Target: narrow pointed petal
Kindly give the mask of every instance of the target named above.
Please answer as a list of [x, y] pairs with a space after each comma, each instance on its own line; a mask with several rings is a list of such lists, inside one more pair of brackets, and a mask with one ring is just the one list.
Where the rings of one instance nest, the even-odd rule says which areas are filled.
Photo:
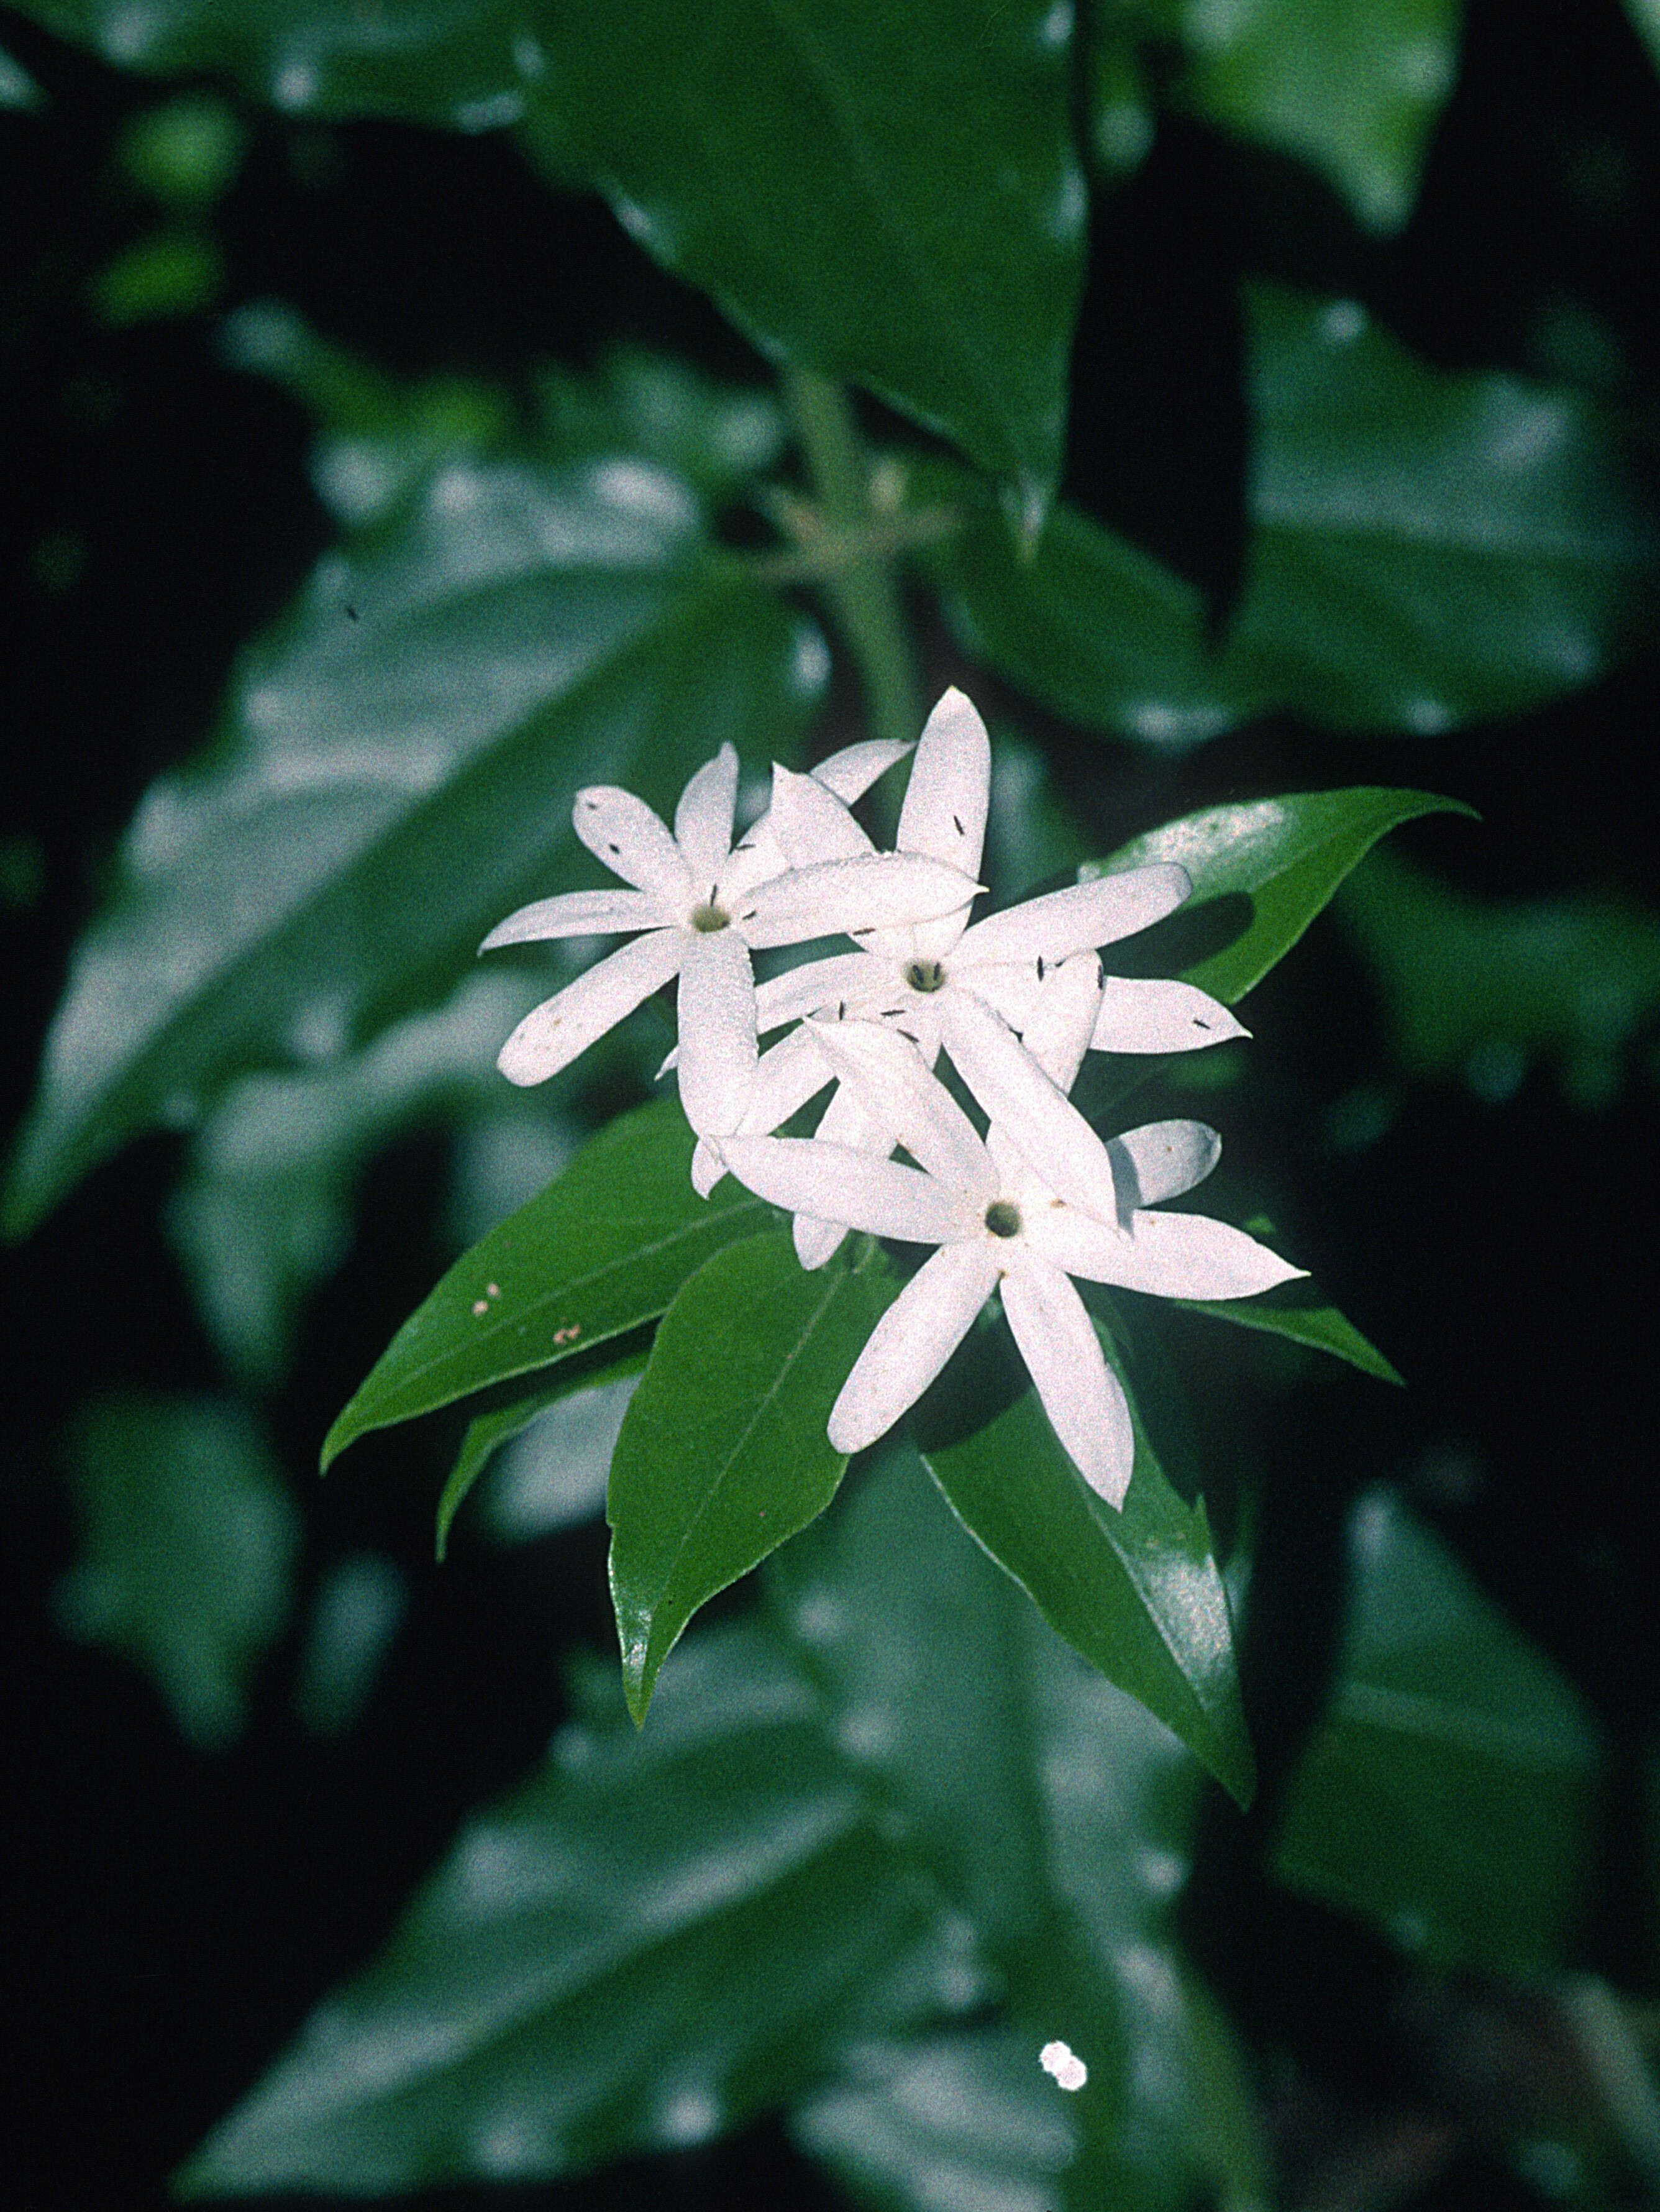
[[716, 757], [696, 771], [684, 788], [674, 817], [674, 839], [695, 884], [715, 884], [730, 856], [739, 774], [739, 758], [733, 745], [724, 743]]
[[786, 1210], [903, 1241], [927, 1243], [954, 1243], [978, 1230], [978, 1220], [944, 1187], [918, 1170], [815, 1139], [732, 1137], [721, 1143], [728, 1169], [747, 1189]]
[[690, 1169], [690, 1181], [698, 1197], [707, 1199], [724, 1177], [727, 1171], [724, 1160], [716, 1143], [711, 1139], [700, 1137], [695, 1147]]
[[812, 775], [845, 804], [850, 806], [867, 791], [889, 768], [915, 749], [906, 741], [874, 739], [860, 742], [835, 752], [813, 769]]
[[946, 690], [929, 714], [916, 750], [896, 837], [897, 849], [946, 862], [974, 878], [979, 872], [989, 799], [991, 748], [984, 723], [967, 696], [954, 687]]
[[810, 1025], [799, 1028], [759, 1057], [749, 1102], [738, 1133], [746, 1135], [769, 1135], [834, 1079], [834, 1071], [819, 1050], [815, 1032]]
[[724, 1136], [738, 1128], [750, 1101], [757, 1061], [754, 984], [748, 949], [736, 931], [729, 928], [708, 934], [685, 932], [678, 991], [678, 1086], [682, 1103], [692, 1128], [702, 1136]]
[[540, 1083], [561, 1070], [676, 974], [686, 939], [678, 930], [663, 929], [636, 939], [597, 963], [556, 994], [532, 1011], [511, 1034], [497, 1059], [498, 1069], [511, 1081], [522, 1086]]
[[675, 919], [654, 894], [636, 890], [601, 890], [562, 894], [521, 907], [493, 928], [479, 947], [480, 952], [514, 944], [640, 931], [664, 926]]
[[678, 846], [660, 818], [635, 795], [616, 786], [595, 786], [578, 790], [573, 809], [573, 826], [581, 842], [615, 873], [636, 887], [683, 905], [691, 894], [691, 879]]
[[913, 924], [909, 933], [911, 948], [908, 957], [924, 960], [944, 961], [954, 951], [967, 927], [971, 908], [966, 903], [944, 916]]
[[1191, 1189], [1210, 1174], [1220, 1156], [1221, 1140], [1217, 1132], [1201, 1122], [1185, 1120], [1171, 1120], [1140, 1127], [1108, 1142], [1120, 1197], [1121, 1218], [1127, 1221], [1132, 1212], [1163, 1203]]
[[1037, 988], [1021, 1037], [1026, 1049], [1063, 1093], [1070, 1093], [1091, 1044], [1101, 1000], [1100, 960], [1091, 950], [1073, 955], [1047, 973]]
[[758, 987], [757, 995], [757, 1024], [761, 1035], [808, 1014], [842, 1007], [849, 1014], [860, 1012], [870, 1000], [891, 994], [903, 996], [893, 966], [863, 951], [810, 961], [781, 974]]
[[860, 934], [891, 924], [923, 920], [953, 911], [971, 900], [980, 888], [956, 870], [925, 858], [897, 854], [874, 854], [795, 869], [758, 886], [738, 908], [734, 919], [752, 946], [779, 946], [832, 933]]
[[[867, 1110], [858, 1091], [849, 1083], [840, 1083], [833, 1093], [814, 1134], [818, 1141], [836, 1144], [879, 1158], [888, 1157], [894, 1143]], [[811, 1271], [826, 1263], [848, 1234], [843, 1226], [798, 1214], [792, 1224], [794, 1243], [801, 1267]], [[809, 1032], [802, 1030], [794, 1035], [804, 1036]]]
[[1107, 977], [1091, 1043], [1091, 1049], [1124, 1054], [1156, 1053], [1195, 1049], [1250, 1035], [1224, 1004], [1193, 986], [1173, 981]]
[[872, 841], [845, 805], [826, 786], [811, 775], [799, 775], [775, 763], [769, 825], [790, 866], [803, 868], [830, 860], [861, 857], [874, 852]]
[[941, 1018], [946, 1049], [977, 1102], [1047, 1186], [1058, 1195], [1110, 1224], [1117, 1220], [1117, 1201], [1110, 1156], [1100, 1137], [994, 1012], [970, 994], [948, 988], [941, 996]]
[[810, 1273], [827, 1264], [849, 1233], [844, 1225], [826, 1222], [807, 1215], [797, 1214], [792, 1219], [792, 1237], [799, 1264]]
[[1191, 882], [1185, 871], [1171, 864], [1158, 864], [1067, 887], [987, 917], [966, 932], [958, 949], [958, 959], [1006, 961], [1043, 958], [1046, 965], [1140, 932], [1174, 910], [1190, 894]]
[[878, 1322], [832, 1408], [828, 1425], [829, 1439], [836, 1449], [850, 1455], [873, 1443], [906, 1413], [939, 1374], [966, 1334], [996, 1280], [999, 1266], [986, 1238], [946, 1246], [924, 1265]]
[[985, 1206], [996, 1194], [994, 1174], [982, 1141], [964, 1113], [909, 1040], [889, 1028], [871, 1022], [820, 1022], [813, 1025], [824, 1058], [858, 1094], [873, 1126], [887, 1133], [891, 1144], [903, 1145], [930, 1175], [957, 1193], [970, 1209]]
[[1000, 1288], [1004, 1311], [1053, 1430], [1091, 1489], [1115, 1508], [1122, 1508], [1134, 1467], [1134, 1432], [1123, 1389], [1105, 1358], [1084, 1303], [1066, 1274], [1032, 1252], [1023, 1252], [1005, 1276]]
[[1069, 1207], [1058, 1206], [1036, 1217], [1026, 1226], [1032, 1248], [1070, 1274], [1151, 1294], [1193, 1300], [1229, 1299], [1252, 1296], [1305, 1273], [1229, 1224], [1200, 1215], [1143, 1211], [1131, 1215], [1127, 1231], [1116, 1231]]

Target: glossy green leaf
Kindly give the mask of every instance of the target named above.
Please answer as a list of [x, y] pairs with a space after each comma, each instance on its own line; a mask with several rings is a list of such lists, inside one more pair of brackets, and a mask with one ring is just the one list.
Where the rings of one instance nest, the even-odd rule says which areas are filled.
[[1596, 1738], [1579, 1698], [1551, 1663], [1500, 1616], [1441, 1545], [1383, 1493], [1372, 1494], [1358, 1508], [1353, 1534], [1353, 1593], [1350, 1621], [1330, 1710], [1295, 1777], [1275, 1854], [1281, 1877], [1377, 1922], [1395, 1941], [1444, 1961], [1529, 1973], [1564, 1967], [1575, 1956], [1590, 1875], [1596, 1799]]
[[[836, 1738], [897, 1810], [909, 1839], [975, 1927], [1007, 1988], [1012, 2031], [851, 2054], [845, 2083], [803, 2111], [797, 2129], [850, 2178], [921, 2205], [939, 2201], [919, 2184], [928, 2156], [983, 2178], [993, 2194], [1025, 2180], [1028, 2199], [1076, 2208], [1184, 2206], [1214, 2173], [1191, 2010], [1172, 1942], [1171, 1913], [1191, 1846], [1199, 1771], [1165, 1729], [1070, 1652], [978, 1547], [965, 1540], [908, 1445], [890, 1448], [843, 1508], [772, 1564], [768, 1580], [812, 1668], [832, 1692]], [[1059, 2093], [1037, 2068], [1038, 2051], [1052, 2039], [1065, 2040], [1090, 2069], [1082, 2094]]]
[[694, 1139], [677, 1100], [664, 1100], [618, 1118], [588, 1143], [559, 1178], [462, 1256], [408, 1320], [331, 1430], [322, 1451], [325, 1468], [357, 1437], [562, 1361], [661, 1316], [687, 1279], [725, 1245], [752, 1234], [770, 1217], [763, 1203], [727, 1178], [708, 1201], [697, 1198], [689, 1178]]
[[1057, 1441], [1033, 1390], [1027, 1390], [975, 1433], [946, 1441], [922, 1432], [925, 1462], [964, 1525], [1031, 1597], [1046, 1620], [1093, 1666], [1171, 1728], [1243, 1805], [1254, 1790], [1254, 1764], [1240, 1701], [1229, 1607], [1202, 1503], [1189, 1508], [1170, 1485], [1136, 1413], [1135, 1466], [1124, 1508], [1116, 1512], [1090, 1491]]
[[1660, 0], [1626, 0], [1627, 11], [1639, 35], [1648, 47], [1657, 64], [1660, 65]]
[[58, 34], [91, 46], [112, 64], [150, 73], [226, 72], [252, 96], [290, 112], [341, 117], [379, 113], [477, 131], [513, 121], [522, 108], [521, 88], [542, 64], [529, 27], [533, 8], [517, 0], [398, 0], [394, 16], [353, 0], [153, 0], [138, 9], [124, 0], [23, 0], [22, 10]]
[[0, 112], [17, 112], [38, 107], [43, 104], [44, 96], [36, 82], [7, 51], [0, 48]]
[[936, 1893], [881, 1838], [867, 1794], [826, 1735], [820, 1698], [773, 1639], [743, 1627], [697, 1639], [660, 1695], [651, 1729], [638, 1739], [625, 1721], [565, 1730], [546, 1769], [514, 1796], [472, 1823], [375, 1965], [319, 2009], [295, 2046], [203, 2147], [181, 2178], [188, 2193], [405, 2191], [459, 2178], [505, 2182], [567, 2173], [624, 2154], [695, 2144], [807, 2087], [844, 2041], [939, 2015], [951, 1949], [937, 1932]]
[[1325, 1352], [1377, 1379], [1404, 1387], [1403, 1378], [1382, 1353], [1311, 1283], [1305, 1280], [1289, 1284], [1248, 1300], [1169, 1301], [1184, 1310], [1224, 1321]]
[[669, 267], [702, 286], [769, 353], [861, 384], [956, 441], [989, 470], [1046, 492], [1060, 470], [1072, 322], [1081, 271], [1087, 198], [1071, 142], [1067, 81], [1072, 17], [1043, 0], [1018, 0], [989, 13], [975, 0], [915, 0], [905, 9], [812, 9], [793, 0], [646, 0], [623, 12], [545, 8], [537, 18], [546, 58], [526, 117], [530, 142], [564, 178], [581, 177], [604, 188], [631, 234]]
[[1085, 877], [1161, 861], [1181, 864], [1193, 881], [1194, 891], [1177, 917], [1182, 930], [1203, 928], [1203, 908], [1212, 901], [1248, 899], [1236, 920], [1225, 907], [1215, 918], [1228, 933], [1224, 946], [1189, 960], [1180, 971], [1186, 979], [1231, 1005], [1244, 996], [1295, 944], [1359, 861], [1387, 831], [1406, 821], [1436, 811], [1474, 812], [1462, 802], [1416, 791], [1362, 787], [1346, 790], [1297, 794], [1209, 808], [1132, 840], [1104, 861], [1080, 871]]
[[233, 687], [228, 729], [208, 760], [152, 787], [129, 835], [119, 893], [82, 943], [47, 1048], [42, 1089], [12, 1175], [9, 1222], [26, 1228], [94, 1160], [147, 1123], [187, 1121], [229, 1077], [262, 1060], [320, 1060], [432, 998], [506, 911], [558, 885], [575, 847], [569, 820], [574, 791], [587, 781], [621, 780], [670, 806], [688, 772], [728, 737], [760, 752], [787, 743], [822, 673], [788, 611], [757, 590], [699, 580], [697, 507], [677, 480], [642, 463], [617, 459], [550, 475], [518, 464], [448, 463], [398, 526], [352, 552], [327, 556], [286, 623], [246, 658]]
[[1450, 374], [1420, 362], [1349, 301], [1323, 301], [1258, 286], [1250, 294], [1250, 534], [1244, 587], [1219, 653], [1209, 643], [1202, 606], [1194, 588], [1093, 522], [1062, 509], [1053, 517], [1033, 557], [964, 475], [934, 463], [908, 472], [908, 498], [917, 510], [949, 509], [961, 523], [927, 556], [954, 626], [970, 649], [1045, 703], [1073, 720], [1164, 748], [1184, 748], [1253, 714], [1288, 708], [1323, 725], [1434, 734], [1471, 719], [1522, 712], [1579, 687], [1649, 642], [1660, 607], [1660, 524], [1639, 457], [1590, 401], [1508, 377]]
[[1122, 538], [1064, 506], [1052, 512], [1035, 550], [1023, 544], [991, 492], [946, 463], [908, 465], [905, 474], [909, 501], [918, 511], [943, 510], [958, 523], [926, 556], [953, 625], [967, 650], [1010, 678], [1047, 706], [1074, 720], [1172, 748], [1191, 744], [1227, 728], [1236, 714], [1208, 647], [1204, 605], [1196, 589]]
[[630, 1712], [643, 1722], [660, 1667], [696, 1610], [815, 1518], [832, 1498], [848, 1462], [824, 1433], [832, 1405], [893, 1291], [887, 1271], [873, 1248], [854, 1266], [840, 1257], [818, 1272], [801, 1268], [788, 1235], [773, 1232], [727, 1247], [685, 1282], [660, 1326], [644, 1375], [623, 1423], [607, 1488], [607, 1517], [613, 1531], [610, 1571]]
[[442, 1562], [457, 1512], [500, 1450], [550, 1426], [545, 1417], [560, 1409], [554, 1437], [538, 1435], [536, 1447], [514, 1471], [504, 1461], [496, 1466], [490, 1522], [494, 1533], [511, 1540], [551, 1532], [602, 1510], [611, 1451], [633, 1383], [645, 1365], [646, 1354], [640, 1351], [575, 1379], [567, 1368], [555, 1368], [549, 1378], [471, 1420], [437, 1506], [436, 1558]]
[[336, 1266], [352, 1242], [352, 1201], [360, 1173], [374, 1150], [414, 1123], [494, 1109], [505, 1088], [493, 1064], [502, 1040], [544, 991], [521, 970], [471, 975], [443, 1008], [392, 1025], [363, 1050], [307, 1071], [250, 1075], [231, 1086], [192, 1141], [186, 1173], [168, 1208], [169, 1237], [191, 1276], [200, 1310], [222, 1351], [242, 1375], [267, 1386], [283, 1374], [289, 1356], [294, 1322], [302, 1296]]
[[1428, 137], [1455, 79], [1460, 23], [1460, 0], [1367, 0], [1364, 6], [1333, 5], [1331, 0], [1245, 0], [1225, 8], [1189, 3], [1181, 21], [1188, 65], [1179, 92], [1184, 106], [1239, 134], [1303, 157], [1327, 175], [1366, 225], [1383, 232], [1397, 228], [1410, 213]]
[[1499, 375], [1455, 374], [1428, 367], [1371, 323], [1359, 306], [1257, 288], [1250, 291], [1253, 528], [1245, 588], [1228, 638], [1223, 675], [1241, 709], [1286, 704], [1325, 724], [1434, 734], [1474, 717], [1520, 713], [1582, 685], [1651, 641], [1659, 605], [1660, 527], [1640, 461], [1596, 406], [1578, 396]]
[[59, 1623], [75, 1638], [121, 1650], [149, 1674], [184, 1734], [203, 1748], [222, 1748], [242, 1729], [249, 1677], [283, 1626], [289, 1607], [290, 1570], [298, 1535], [295, 1515], [268, 1445], [243, 1408], [222, 1401], [119, 1395], [85, 1407], [69, 1432], [68, 1452], [81, 1530], [80, 1557], [55, 1593]]
[[1495, 1103], [1516, 1090], [1533, 1061], [1549, 1060], [1574, 1102], [1588, 1109], [1609, 1104], [1621, 1088], [1633, 1053], [1660, 1009], [1660, 915], [1608, 894], [1525, 902], [1477, 898], [1444, 885], [1391, 856], [1377, 855], [1345, 889], [1338, 910], [1374, 971], [1385, 1005], [1393, 1060], [1412, 1082], [1462, 1081]]

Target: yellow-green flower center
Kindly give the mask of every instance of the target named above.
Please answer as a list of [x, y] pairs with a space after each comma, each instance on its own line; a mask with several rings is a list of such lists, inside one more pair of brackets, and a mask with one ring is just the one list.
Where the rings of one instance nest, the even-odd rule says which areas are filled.
[[730, 918], [721, 908], [711, 902], [701, 905], [693, 909], [690, 916], [690, 925], [694, 930], [702, 933], [715, 933], [728, 927]]
[[904, 969], [904, 980], [910, 988], [920, 993], [931, 994], [937, 992], [944, 987], [946, 979], [944, 969], [939, 961], [918, 959], [909, 963]]
[[984, 1216], [984, 1224], [991, 1234], [1000, 1238], [1011, 1238], [1019, 1235], [1022, 1227], [1021, 1218], [1018, 1208], [1011, 1200], [999, 1200], [988, 1205]]

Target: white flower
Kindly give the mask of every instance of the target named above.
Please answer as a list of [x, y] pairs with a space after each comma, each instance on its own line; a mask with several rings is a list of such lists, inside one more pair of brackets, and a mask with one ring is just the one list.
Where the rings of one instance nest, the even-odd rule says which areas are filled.
[[[967, 906], [934, 920], [866, 935], [862, 949], [801, 965], [758, 988], [757, 1027], [761, 1034], [805, 1014], [885, 1021], [914, 1040], [931, 1067], [943, 1046], [979, 1104], [1067, 1200], [1108, 1218], [1115, 1208], [1104, 1153], [1074, 1108], [1018, 1041], [1049, 974], [1073, 954], [1134, 934], [1172, 911], [1192, 890], [1181, 867], [1161, 864], [1105, 877], [1037, 897], [969, 927]], [[975, 873], [980, 866], [990, 795], [990, 746], [983, 720], [962, 691], [949, 689], [933, 708], [917, 749], [897, 832], [897, 849]], [[1145, 1053], [1190, 1048], [1248, 1034], [1223, 1005], [1189, 984], [1109, 977], [1100, 989], [1090, 1048]], [[871, 842], [839, 799], [818, 783], [777, 770], [769, 822], [794, 861], [870, 854]], [[763, 1057], [738, 1134], [770, 1134], [830, 1079], [821, 1059], [798, 1030]], [[857, 1090], [842, 1084], [827, 1106], [817, 1133], [825, 1140], [885, 1154], [893, 1146]], [[804, 1267], [823, 1265], [846, 1232], [798, 1215], [794, 1236]], [[705, 1195], [720, 1178], [720, 1157], [706, 1145], [694, 1160], [694, 1182]]]
[[[951, 1018], [968, 998], [991, 1007], [1015, 1030], [1023, 1030], [1035, 993], [1049, 969], [1073, 953], [1133, 935], [1173, 911], [1191, 892], [1191, 879], [1177, 865], [1156, 864], [1068, 885], [969, 926], [967, 908], [867, 939], [861, 950], [799, 966], [760, 988], [757, 1004], [762, 1035], [800, 1016], [840, 1006], [848, 1015], [891, 1020], [912, 1036], [931, 1064], [943, 1042], [951, 1051]], [[990, 744], [982, 720], [964, 694], [952, 688], [935, 704], [917, 749], [896, 839], [897, 851], [933, 859], [974, 877], [980, 868], [990, 788]], [[1248, 1034], [1227, 1009], [1207, 994], [1178, 981], [1111, 977], [1105, 983], [1091, 1048], [1129, 1053], [1158, 1053], [1203, 1047]], [[871, 851], [870, 841], [835, 796], [794, 777], [774, 795], [775, 832], [795, 864]]]
[[[1248, 1297], [1302, 1273], [1232, 1226], [1205, 1217], [1152, 1210], [1196, 1185], [1216, 1163], [1220, 1139], [1201, 1123], [1169, 1121], [1130, 1132], [1108, 1146], [1121, 1196], [1116, 1218], [1102, 1219], [1061, 1198], [997, 1125], [983, 1141], [910, 1042], [881, 1024], [849, 1021], [818, 1026], [818, 1050], [919, 1164], [915, 1168], [822, 1139], [727, 1138], [721, 1146], [728, 1168], [751, 1190], [789, 1211], [873, 1234], [939, 1247], [879, 1322], [832, 1409], [827, 1433], [836, 1449], [851, 1454], [875, 1442], [909, 1409], [943, 1368], [994, 1288], [1055, 1432], [1090, 1486], [1112, 1506], [1121, 1506], [1133, 1471], [1134, 1443], [1128, 1405], [1071, 1276], [1189, 1300]], [[1084, 963], [1068, 963], [1032, 1010], [1031, 1028], [1053, 1080], [1074, 1074], [1098, 1010], [1099, 984]]]
[[[509, 1037], [497, 1060], [502, 1073], [519, 1085], [537, 1084], [559, 1071], [672, 977], [678, 975], [679, 1089], [689, 1121], [700, 1134], [734, 1129], [747, 1103], [757, 1055], [751, 950], [907, 922], [963, 906], [979, 887], [952, 867], [922, 856], [866, 854], [791, 868], [769, 835], [732, 848], [739, 759], [730, 744], [690, 777], [676, 809], [673, 834], [639, 798], [614, 786], [591, 787], [578, 793], [572, 817], [581, 841], [631, 888], [562, 894], [520, 908], [490, 933], [481, 951], [531, 940], [640, 932], [531, 1012]], [[889, 763], [859, 747], [864, 757], [846, 781]]]

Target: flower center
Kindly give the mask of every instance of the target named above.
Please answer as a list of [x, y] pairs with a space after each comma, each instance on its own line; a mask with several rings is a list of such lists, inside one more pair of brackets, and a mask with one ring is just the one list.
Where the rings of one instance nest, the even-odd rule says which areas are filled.
[[936, 993], [944, 987], [946, 979], [943, 965], [936, 960], [918, 959], [909, 963], [903, 971], [905, 982], [918, 993], [929, 994]]
[[1022, 1225], [1019, 1211], [1012, 1202], [1006, 1200], [998, 1200], [988, 1205], [984, 1216], [984, 1225], [992, 1235], [1000, 1238], [1011, 1238], [1019, 1235]]
[[730, 918], [723, 909], [713, 902], [698, 905], [691, 912], [689, 919], [691, 928], [702, 933], [715, 933], [729, 927]]

